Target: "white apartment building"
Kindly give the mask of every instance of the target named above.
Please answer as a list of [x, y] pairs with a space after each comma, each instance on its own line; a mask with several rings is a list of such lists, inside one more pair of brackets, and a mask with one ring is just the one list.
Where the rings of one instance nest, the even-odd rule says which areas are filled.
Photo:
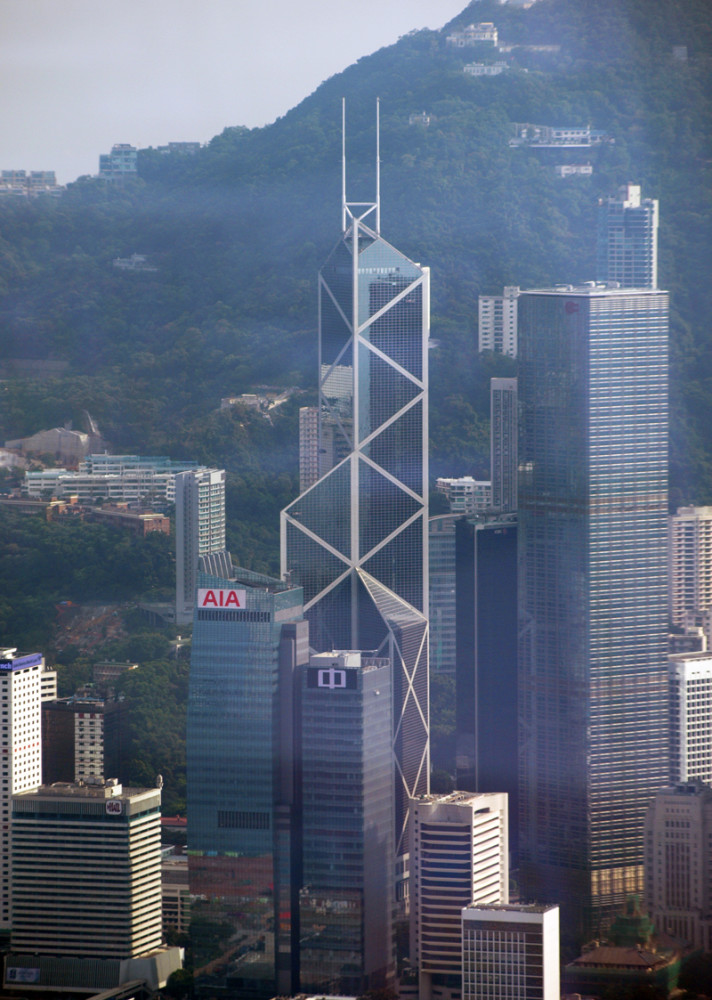
[[463, 67], [463, 73], [476, 77], [485, 76], [494, 76], [499, 75], [509, 68], [506, 62], [499, 61], [492, 63], [483, 63], [475, 62], [467, 64]]
[[462, 959], [461, 910], [472, 903], [487, 905], [508, 904], [508, 798], [506, 793], [474, 793], [457, 791], [446, 795], [428, 795], [411, 799], [411, 915], [410, 919], [411, 959], [419, 971], [419, 1000], [431, 1000], [435, 991], [442, 997], [440, 986], [447, 984], [449, 977], [459, 976]]
[[671, 757], [671, 779], [673, 783], [689, 782], [696, 779], [712, 785], [712, 652], [679, 653], [669, 657]]
[[559, 911], [558, 906], [483, 906], [471, 905], [462, 910], [462, 1000], [560, 1000]]
[[520, 292], [519, 286], [505, 286], [501, 296], [483, 295], [478, 296], [478, 352], [489, 350], [516, 358], [518, 349], [517, 336], [517, 302]]
[[0, 738], [0, 928], [10, 927], [11, 911], [10, 812], [12, 795], [39, 787], [41, 783], [41, 690], [44, 661], [40, 654], [17, 655], [17, 649], [1, 649], [0, 654], [0, 711], [2, 715]]
[[712, 607], [712, 506], [694, 507], [680, 507], [670, 518], [668, 539], [670, 618], [673, 625], [682, 627], [685, 623], [685, 612], [704, 612]]
[[192, 622], [200, 560], [212, 557], [218, 557], [213, 570], [221, 570], [214, 575], [225, 574], [229, 561], [225, 548], [225, 470], [203, 469], [180, 473], [175, 476], [176, 526], [176, 622], [180, 624]]
[[446, 44], [456, 48], [460, 48], [469, 47], [485, 43], [496, 47], [498, 42], [498, 29], [492, 22], [482, 22], [477, 24], [471, 24], [460, 30], [455, 31], [446, 37]]
[[489, 509], [492, 503], [492, 485], [490, 481], [479, 481], [470, 476], [455, 478], [438, 478], [436, 482], [436, 489], [447, 497], [452, 513], [467, 514], [473, 514], [483, 512]]
[[648, 910], [657, 930], [705, 951], [712, 951], [712, 793], [712, 788], [698, 782], [684, 782], [661, 790], [649, 806], [645, 823], [645, 897]]
[[107, 501], [124, 502], [161, 498], [173, 502], [175, 498], [174, 480], [177, 473], [189, 470], [199, 470], [203, 468], [192, 462], [174, 461], [163, 456], [153, 457], [122, 455], [94, 454], [86, 457], [79, 465], [78, 471], [72, 471], [62, 468], [28, 471], [25, 475], [23, 491], [31, 497], [62, 497], [77, 494], [80, 503], [100, 499]]

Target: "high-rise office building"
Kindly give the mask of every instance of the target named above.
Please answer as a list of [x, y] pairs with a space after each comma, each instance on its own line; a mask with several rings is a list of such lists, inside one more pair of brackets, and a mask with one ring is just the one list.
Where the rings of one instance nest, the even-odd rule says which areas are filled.
[[674, 626], [685, 626], [685, 612], [700, 613], [712, 609], [712, 507], [690, 507], [680, 507], [669, 519], [669, 568], [670, 620]]
[[520, 850], [523, 899], [562, 903], [569, 928], [579, 919], [581, 934], [622, 906], [627, 895], [642, 890], [642, 827], [648, 800], [666, 780], [668, 755], [667, 608], [667, 292], [610, 288], [591, 283], [580, 288], [565, 286], [522, 293], [519, 300], [519, 576]]
[[236, 955], [231, 934], [225, 935], [222, 952], [205, 951], [198, 941], [195, 966], [205, 965], [222, 955], [222, 987], [230, 996], [262, 996], [297, 992], [297, 923], [295, 915], [299, 877], [295, 869], [297, 848], [292, 835], [295, 819], [294, 707], [293, 690], [295, 667], [308, 661], [308, 625], [303, 619], [301, 589], [250, 571], [236, 569], [229, 580], [200, 573], [195, 603], [187, 720], [187, 798], [190, 888], [197, 900], [193, 908], [193, 919], [233, 925], [243, 944]]
[[[515, 513], [484, 518], [458, 519], [456, 526], [456, 783], [458, 788], [476, 792], [508, 792], [510, 816], [516, 817], [518, 800], [517, 713], [517, 521]], [[514, 826], [510, 839], [511, 847], [517, 847], [517, 830]]]
[[192, 622], [195, 603], [195, 594], [199, 569], [203, 569], [216, 575], [229, 575], [231, 563], [230, 557], [225, 548], [225, 470], [206, 469], [182, 472], [175, 476], [176, 532], [176, 623], [181, 624]]
[[41, 720], [41, 684], [44, 662], [41, 654], [18, 655], [15, 648], [0, 649], [0, 709], [2, 713], [0, 780], [0, 809], [2, 813], [0, 829], [0, 928], [7, 929], [10, 925], [11, 911], [10, 814], [12, 794], [38, 788], [42, 781]]
[[712, 655], [708, 652], [675, 654], [669, 657], [671, 759], [670, 779], [674, 784], [696, 780], [712, 785]]
[[427, 791], [429, 766], [428, 675], [428, 495], [427, 350], [429, 319], [429, 272], [387, 243], [380, 235], [380, 203], [350, 204], [343, 195], [343, 235], [319, 275], [319, 421], [335, 427], [334, 456], [343, 446], [348, 454], [282, 512], [282, 573], [303, 588], [312, 646], [317, 650], [372, 649], [393, 662], [397, 853], [405, 852], [409, 796]]
[[462, 908], [471, 904], [489, 905], [508, 903], [508, 806], [506, 793], [478, 794], [457, 791], [449, 794], [423, 796], [412, 800], [410, 925], [411, 961], [419, 971], [419, 1000], [431, 1000], [435, 986], [440, 996], [448, 988], [459, 995], [462, 954], [461, 922]]
[[462, 1000], [560, 1000], [559, 936], [559, 909], [555, 906], [481, 906], [473, 905], [465, 908], [462, 914]]
[[517, 303], [520, 290], [518, 286], [506, 286], [501, 296], [480, 295], [478, 301], [478, 348], [480, 352], [488, 350], [516, 357], [518, 348], [517, 322]]
[[357, 651], [313, 654], [301, 673], [301, 752], [303, 887], [300, 894], [300, 979], [302, 991], [360, 995], [369, 990], [394, 984], [395, 972], [395, 947], [393, 923], [394, 851], [394, 775], [392, 763], [392, 698], [390, 661]]
[[92, 777], [114, 776], [122, 779], [124, 770], [126, 705], [123, 701], [105, 700], [94, 694], [79, 694], [70, 697], [42, 702], [42, 781], [47, 785], [57, 782], [73, 782]]
[[517, 378], [492, 378], [490, 382], [491, 498], [491, 506], [493, 510], [501, 512], [511, 512], [517, 510], [517, 443], [518, 429]]
[[658, 225], [658, 200], [641, 197], [640, 185], [628, 184], [620, 188], [617, 196], [599, 200], [597, 256], [597, 279], [603, 282], [618, 282], [621, 287], [648, 288], [657, 289], [658, 277], [658, 258], [657, 247]]
[[12, 950], [78, 958], [131, 959], [158, 949], [162, 942], [161, 904], [160, 789], [124, 789], [115, 779], [105, 782], [101, 778], [89, 783], [46, 786], [12, 796]]
[[697, 949], [712, 951], [712, 800], [712, 788], [697, 781], [678, 784], [660, 789], [648, 808], [645, 825], [645, 897], [648, 910], [659, 934], [666, 934]]
[[456, 525], [460, 515], [444, 514], [429, 518], [429, 601], [430, 623], [430, 656], [429, 660], [431, 677], [437, 674], [455, 674], [456, 664]]

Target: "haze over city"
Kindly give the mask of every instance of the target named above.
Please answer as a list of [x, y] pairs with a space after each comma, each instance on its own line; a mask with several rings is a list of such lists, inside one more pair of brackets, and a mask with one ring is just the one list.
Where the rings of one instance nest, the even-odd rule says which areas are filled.
[[98, 156], [119, 141], [142, 147], [186, 140], [207, 141], [229, 125], [262, 126], [285, 114], [325, 79], [415, 28], [439, 28], [462, 9], [461, 0], [394, 0], [384, 5], [376, 0], [337, 4], [314, 0], [296, 4], [280, 0], [253, 3], [248, 0], [150, 0], [127, 0], [120, 4], [99, 4], [86, 0], [33, 0], [3, 0], [0, 16], [0, 91], [5, 97], [0, 109], [4, 169], [55, 170], [60, 184], [98, 171]]

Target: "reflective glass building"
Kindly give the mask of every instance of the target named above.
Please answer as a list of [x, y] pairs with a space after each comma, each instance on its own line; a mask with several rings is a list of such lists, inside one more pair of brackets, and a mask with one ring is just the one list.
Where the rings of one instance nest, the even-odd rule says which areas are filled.
[[391, 748], [392, 718], [391, 666], [389, 660], [354, 651], [313, 654], [308, 667], [302, 668], [301, 713], [303, 812], [303, 886], [300, 896], [300, 940], [301, 990], [309, 992], [360, 995], [368, 990], [394, 985], [395, 971], [393, 919], [394, 847], [394, 777]]
[[668, 298], [665, 292], [641, 289], [613, 289], [592, 283], [579, 289], [567, 286], [523, 293], [519, 300], [519, 343], [520, 461], [519, 508], [520, 835], [522, 899], [563, 903], [567, 925], [590, 930], [629, 894], [642, 891], [643, 824], [647, 803], [667, 779], [668, 739], [666, 675], [667, 359]]
[[298, 987], [296, 909], [298, 905], [299, 849], [294, 837], [298, 816], [294, 758], [294, 688], [296, 666], [308, 660], [308, 623], [302, 618], [302, 590], [257, 574], [238, 569], [230, 580], [199, 573], [193, 633], [187, 721], [187, 795], [190, 892], [195, 898], [191, 913], [191, 933], [194, 943], [195, 967], [204, 970], [195, 982], [200, 996], [218, 987], [221, 994], [243, 998], [295, 993]]
[[393, 661], [394, 707], [393, 745], [396, 769], [396, 842], [399, 855], [408, 849], [404, 835], [410, 797], [427, 791], [429, 762], [428, 684], [427, 495], [427, 348], [429, 321], [429, 272], [403, 255], [378, 235], [378, 204], [344, 206], [344, 233], [319, 275], [319, 402], [321, 427], [328, 424], [336, 464], [282, 513], [282, 572], [303, 590], [312, 646], [318, 650], [371, 649]]

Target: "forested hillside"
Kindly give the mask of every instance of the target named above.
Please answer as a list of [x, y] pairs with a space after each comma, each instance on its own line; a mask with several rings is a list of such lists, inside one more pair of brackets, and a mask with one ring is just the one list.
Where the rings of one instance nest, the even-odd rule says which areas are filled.
[[[0, 203], [0, 357], [68, 361], [66, 375], [50, 382], [4, 382], [0, 437], [18, 437], [91, 411], [115, 449], [193, 457], [225, 466], [234, 476], [232, 515], [239, 560], [260, 568], [275, 568], [278, 506], [295, 488], [297, 407], [313, 399], [316, 358], [316, 271], [340, 234], [340, 97], [346, 98], [350, 199], [373, 197], [375, 98], [381, 98], [382, 233], [402, 251], [432, 268], [433, 319], [431, 435], [433, 474], [485, 473], [488, 459], [488, 378], [515, 369], [507, 359], [476, 355], [476, 295], [501, 291], [504, 283], [527, 287], [593, 278], [596, 202], [630, 180], [661, 201], [660, 279], [672, 300], [672, 499], [702, 502], [712, 500], [712, 226], [712, 127], [712, 13], [709, 0], [539, 0], [528, 11], [485, 0], [473, 3], [443, 32], [419, 31], [351, 66], [269, 127], [249, 130], [232, 123], [194, 157], [140, 152], [139, 178], [120, 187], [81, 178], [59, 199]], [[515, 123], [592, 126], [611, 140], [586, 150], [539, 150], [508, 145]], [[270, 420], [236, 411], [216, 412], [220, 399], [266, 383], [305, 389]], [[476, 21], [494, 21], [511, 52], [453, 50], [444, 40], [450, 29]], [[510, 68], [497, 77], [468, 78], [464, 62], [506, 60]], [[119, 271], [112, 259], [145, 253], [155, 272]], [[592, 177], [558, 178], [554, 164], [590, 161]], [[431, 124], [409, 124], [409, 116], [425, 110]], [[673, 58], [673, 46], [687, 46], [687, 59]], [[557, 51], [536, 51], [522, 46], [561, 46]]]

